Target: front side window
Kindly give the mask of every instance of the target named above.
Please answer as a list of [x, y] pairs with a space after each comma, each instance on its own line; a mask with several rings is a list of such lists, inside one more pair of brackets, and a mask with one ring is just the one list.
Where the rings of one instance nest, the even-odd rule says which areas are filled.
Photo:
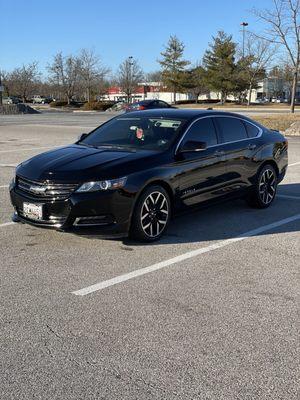
[[79, 143], [84, 145], [96, 147], [121, 147], [135, 149], [162, 150], [166, 150], [173, 143], [186, 120], [180, 119], [142, 117], [118, 117], [102, 125], [96, 129]]
[[221, 133], [222, 141], [223, 143], [232, 142], [240, 140], [247, 139], [247, 132], [242, 120], [237, 118], [229, 117], [217, 117], [216, 120], [220, 129]]
[[205, 142], [208, 148], [209, 147], [218, 144], [216, 131], [213, 122], [211, 118], [203, 118], [193, 123], [192, 125], [185, 136], [183, 142], [183, 144], [187, 142], [188, 141], [192, 141]]

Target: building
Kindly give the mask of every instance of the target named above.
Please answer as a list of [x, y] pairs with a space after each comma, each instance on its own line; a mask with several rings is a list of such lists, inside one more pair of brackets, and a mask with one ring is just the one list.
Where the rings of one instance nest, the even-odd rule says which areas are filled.
[[[291, 89], [290, 84], [275, 76], [266, 78], [258, 83], [258, 88], [251, 91], [251, 103], [258, 102], [261, 100], [274, 101], [280, 101], [285, 102], [290, 101], [291, 93]], [[174, 102], [174, 93], [169, 90], [162, 82], [140, 82], [131, 97], [133, 102], [147, 99], [157, 99], [172, 103]], [[127, 101], [127, 95], [117, 86], [113, 86], [109, 88], [108, 93], [104, 97], [105, 100], [118, 101]], [[220, 100], [220, 94], [212, 91], [210, 92], [199, 96], [197, 101], [205, 101], [209, 102], [209, 100], [216, 101]], [[176, 101], [182, 101], [195, 100], [194, 96], [190, 93], [176, 93]], [[296, 97], [297, 101], [300, 101], [300, 83], [297, 89]], [[233, 95], [229, 95], [226, 100], [235, 101], [236, 99]]]
[[[162, 82], [140, 82], [131, 97], [133, 102], [141, 100], [146, 100], [157, 99], [172, 103], [174, 99], [174, 94], [165, 87]], [[127, 97], [120, 87], [116, 86], [110, 87], [106, 96], [105, 97], [106, 100], [119, 101], [126, 101]], [[189, 100], [189, 95], [185, 93], [176, 93], [176, 100]]]

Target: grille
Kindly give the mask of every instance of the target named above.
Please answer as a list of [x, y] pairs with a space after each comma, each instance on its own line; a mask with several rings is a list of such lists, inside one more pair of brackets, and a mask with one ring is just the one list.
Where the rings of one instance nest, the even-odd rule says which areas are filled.
[[23, 192], [29, 193], [30, 195], [39, 199], [57, 199], [61, 200], [66, 199], [71, 195], [73, 191], [77, 188], [78, 184], [58, 184], [54, 183], [33, 181], [29, 180], [19, 177], [17, 177], [16, 182], [17, 189]]

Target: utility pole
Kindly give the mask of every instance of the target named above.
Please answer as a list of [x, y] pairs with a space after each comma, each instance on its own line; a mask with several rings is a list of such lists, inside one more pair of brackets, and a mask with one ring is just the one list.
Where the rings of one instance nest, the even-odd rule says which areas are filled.
[[240, 24], [243, 28], [242, 27], [243, 31], [243, 59], [245, 56], [245, 27], [249, 25], [248, 24], [247, 22], [243, 22]]

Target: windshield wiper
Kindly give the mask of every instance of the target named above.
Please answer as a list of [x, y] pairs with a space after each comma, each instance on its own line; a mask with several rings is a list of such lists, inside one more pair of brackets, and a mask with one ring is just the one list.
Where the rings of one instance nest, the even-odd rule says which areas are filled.
[[90, 144], [88, 144], [83, 142], [79, 142], [76, 144], [82, 145], [87, 147], [96, 148], [97, 148], [97, 146]]
[[127, 149], [126, 150], [136, 151], [136, 149], [132, 147], [124, 145], [116, 145], [106, 144], [103, 144], [96, 146], [98, 149], [103, 147], [104, 148], [114, 149], [121, 150]]

